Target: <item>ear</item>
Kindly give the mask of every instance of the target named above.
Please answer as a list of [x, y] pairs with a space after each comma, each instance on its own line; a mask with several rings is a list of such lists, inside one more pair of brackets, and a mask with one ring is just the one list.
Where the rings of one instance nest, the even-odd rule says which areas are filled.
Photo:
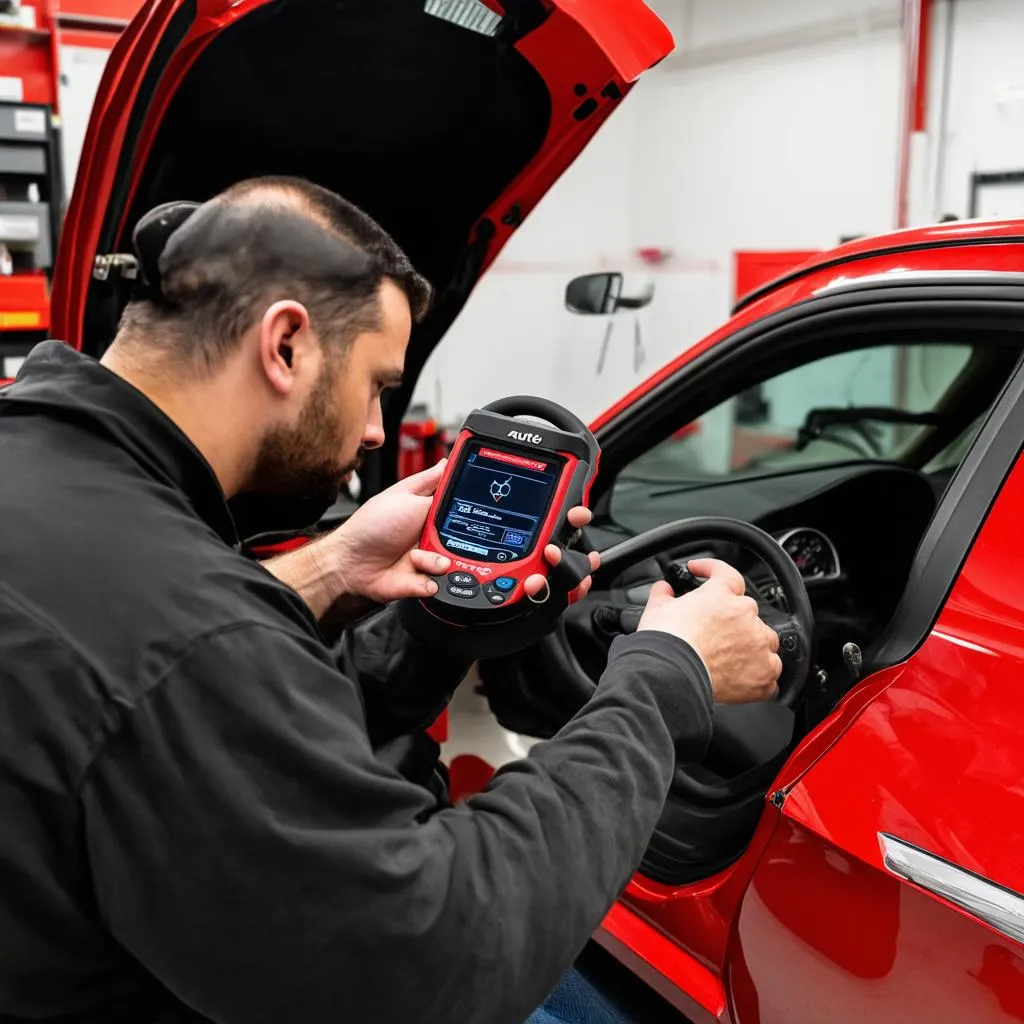
[[308, 310], [300, 303], [293, 300], [283, 300], [275, 303], [266, 310], [259, 324], [259, 357], [263, 371], [272, 387], [281, 394], [289, 394], [293, 389], [304, 362], [310, 356], [309, 345], [311, 337]]

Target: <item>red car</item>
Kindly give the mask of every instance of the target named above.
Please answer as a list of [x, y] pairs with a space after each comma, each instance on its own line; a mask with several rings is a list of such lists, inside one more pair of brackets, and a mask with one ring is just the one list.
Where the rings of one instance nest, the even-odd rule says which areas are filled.
[[[599, 672], [607, 644], [645, 599], [650, 583], [698, 552], [717, 555], [742, 569], [768, 620], [799, 653], [786, 669], [778, 702], [717, 708], [714, 739], [702, 764], [678, 765], [672, 792], [639, 872], [605, 922], [597, 939], [694, 1022], [850, 1024], [865, 1021], [986, 1022], [1024, 1020], [1024, 707], [1018, 689], [1024, 668], [1024, 464], [1018, 464], [1024, 430], [1024, 222], [966, 222], [861, 240], [822, 255], [741, 302], [730, 322], [646, 381], [594, 424], [603, 449], [591, 541], [605, 552], [593, 591], [542, 644], [515, 661], [481, 667], [491, 705], [509, 730], [547, 736], [580, 703]], [[679, 436], [680, 427], [699, 419], [702, 430]]]
[[[790, 655], [779, 701], [719, 709], [712, 746], [703, 763], [678, 765], [673, 791], [639, 873], [603, 925], [598, 941], [688, 1017], [703, 1022], [997, 1021], [1024, 1017], [1024, 814], [1024, 703], [1019, 694], [1024, 642], [1023, 472], [1014, 465], [1024, 437], [1024, 223], [962, 223], [853, 243], [826, 255], [745, 301], [729, 324], [652, 377], [596, 423], [603, 451], [591, 538], [606, 554], [597, 587], [552, 636], [520, 657], [481, 667], [485, 690], [499, 721], [517, 732], [548, 735], [587, 698], [611, 637], [630, 626], [651, 582], [697, 551], [714, 553], [741, 567]], [[98, 354], [111, 338], [131, 285], [130, 230], [141, 212], [169, 199], [204, 199], [237, 179], [265, 173], [297, 173], [337, 190], [379, 218], [438, 287], [441, 302], [410, 344], [405, 388], [386, 409], [390, 445], [362, 483], [368, 493], [393, 480], [399, 422], [423, 364], [500, 248], [641, 75], [671, 50], [672, 38], [640, 0], [192, 0], [150, 0], [117, 46], [101, 85], [63, 235], [52, 303], [55, 334]]]

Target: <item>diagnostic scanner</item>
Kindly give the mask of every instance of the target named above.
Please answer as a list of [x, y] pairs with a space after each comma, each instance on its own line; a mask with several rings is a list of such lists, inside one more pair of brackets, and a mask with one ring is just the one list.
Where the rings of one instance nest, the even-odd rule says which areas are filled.
[[[578, 534], [566, 517], [571, 507], [586, 505], [601, 453], [594, 435], [579, 418], [558, 404], [534, 396], [503, 398], [469, 414], [461, 428], [429, 512], [419, 547], [452, 559], [448, 573], [434, 577], [438, 593], [427, 599], [409, 599], [399, 603], [399, 615], [407, 631], [424, 644], [475, 659], [502, 656], [525, 648], [547, 633], [568, 605], [570, 594], [591, 571], [587, 555], [569, 548]], [[525, 593], [524, 580], [539, 573], [548, 582], [534, 598]], [[555, 544], [562, 551], [559, 565], [553, 568], [543, 555], [546, 545]]]

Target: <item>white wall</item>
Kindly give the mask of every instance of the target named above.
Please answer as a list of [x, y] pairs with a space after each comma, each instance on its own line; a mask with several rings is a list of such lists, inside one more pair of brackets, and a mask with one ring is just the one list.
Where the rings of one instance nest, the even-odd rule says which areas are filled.
[[[936, 0], [930, 67], [931, 84], [927, 136], [916, 140], [912, 216], [916, 222], [930, 222], [947, 213], [968, 216], [970, 173], [1024, 170], [1024, 2], [1009, 0]], [[1004, 190], [985, 190], [981, 216], [1024, 216], [1024, 201], [1021, 186]], [[947, 113], [943, 124], [943, 76], [949, 73]], [[947, 57], [947, 22], [952, 12], [952, 44]]]
[[[677, 52], [646, 76], [592, 146], [523, 227], [476, 293], [430, 368], [443, 367], [445, 388], [438, 403], [432, 375], [418, 393], [447, 419], [457, 418], [471, 405], [527, 384], [591, 416], [726, 319], [733, 297], [732, 253], [738, 249], [830, 248], [845, 235], [879, 233], [895, 228], [903, 73], [902, 0], [648, 0], [677, 37]], [[966, 216], [970, 171], [1024, 168], [1024, 4], [1021, 0], [955, 0], [948, 111], [943, 125], [946, 22], [951, 0], [937, 0], [932, 19], [928, 132], [913, 139], [910, 185], [911, 223], [929, 223], [946, 212]], [[640, 314], [646, 360], [634, 370], [631, 318], [617, 322], [604, 374], [594, 373], [604, 325], [562, 312], [561, 291], [570, 274], [630, 259], [636, 248], [653, 244], [672, 250], [677, 258], [657, 270], [655, 303]], [[985, 212], [1024, 213], [1024, 189], [986, 195]], [[482, 343], [503, 371], [483, 374], [472, 356]], [[504, 353], [517, 349], [528, 373], [510, 367]], [[526, 275], [523, 262], [548, 265]], [[833, 382], [822, 380], [823, 400]]]
[[[643, 143], [636, 173], [634, 221], [638, 233], [730, 267], [734, 249], [830, 248], [844, 235], [882, 231], [893, 225], [900, 76], [898, 27], [859, 29], [854, 21], [838, 37], [821, 40], [797, 27], [774, 27], [755, 47], [753, 31], [760, 24], [767, 32], [766, 11], [793, 13], [797, 5], [767, 4], [760, 0], [698, 0], [692, 6], [693, 44], [638, 87], [638, 130]], [[733, 281], [730, 273], [718, 277], [715, 314], [722, 320], [732, 297]], [[810, 5], [819, 12], [834, 13], [832, 3]]]
[[902, 0], [795, 0], [645, 0], [674, 33], [678, 49], [670, 60], [691, 64], [721, 57], [709, 53], [711, 47], [727, 46], [727, 57], [734, 57], [741, 48], [746, 51], [797, 47], [812, 39], [846, 33], [851, 25], [862, 31], [898, 20]]

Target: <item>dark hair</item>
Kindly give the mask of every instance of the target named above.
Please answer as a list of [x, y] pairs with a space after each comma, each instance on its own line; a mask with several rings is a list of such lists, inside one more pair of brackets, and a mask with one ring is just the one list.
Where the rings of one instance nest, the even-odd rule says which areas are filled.
[[359, 208], [324, 188], [298, 178], [264, 177], [238, 183], [197, 209], [169, 238], [159, 259], [160, 292], [129, 303], [123, 314], [119, 333], [157, 346], [168, 341], [182, 359], [210, 369], [219, 364], [274, 300], [292, 298], [305, 304], [314, 330], [328, 343], [345, 345], [361, 332], [379, 328], [379, 288], [385, 279], [393, 281], [408, 297], [414, 321], [420, 322], [430, 306], [431, 288], [387, 232]]

